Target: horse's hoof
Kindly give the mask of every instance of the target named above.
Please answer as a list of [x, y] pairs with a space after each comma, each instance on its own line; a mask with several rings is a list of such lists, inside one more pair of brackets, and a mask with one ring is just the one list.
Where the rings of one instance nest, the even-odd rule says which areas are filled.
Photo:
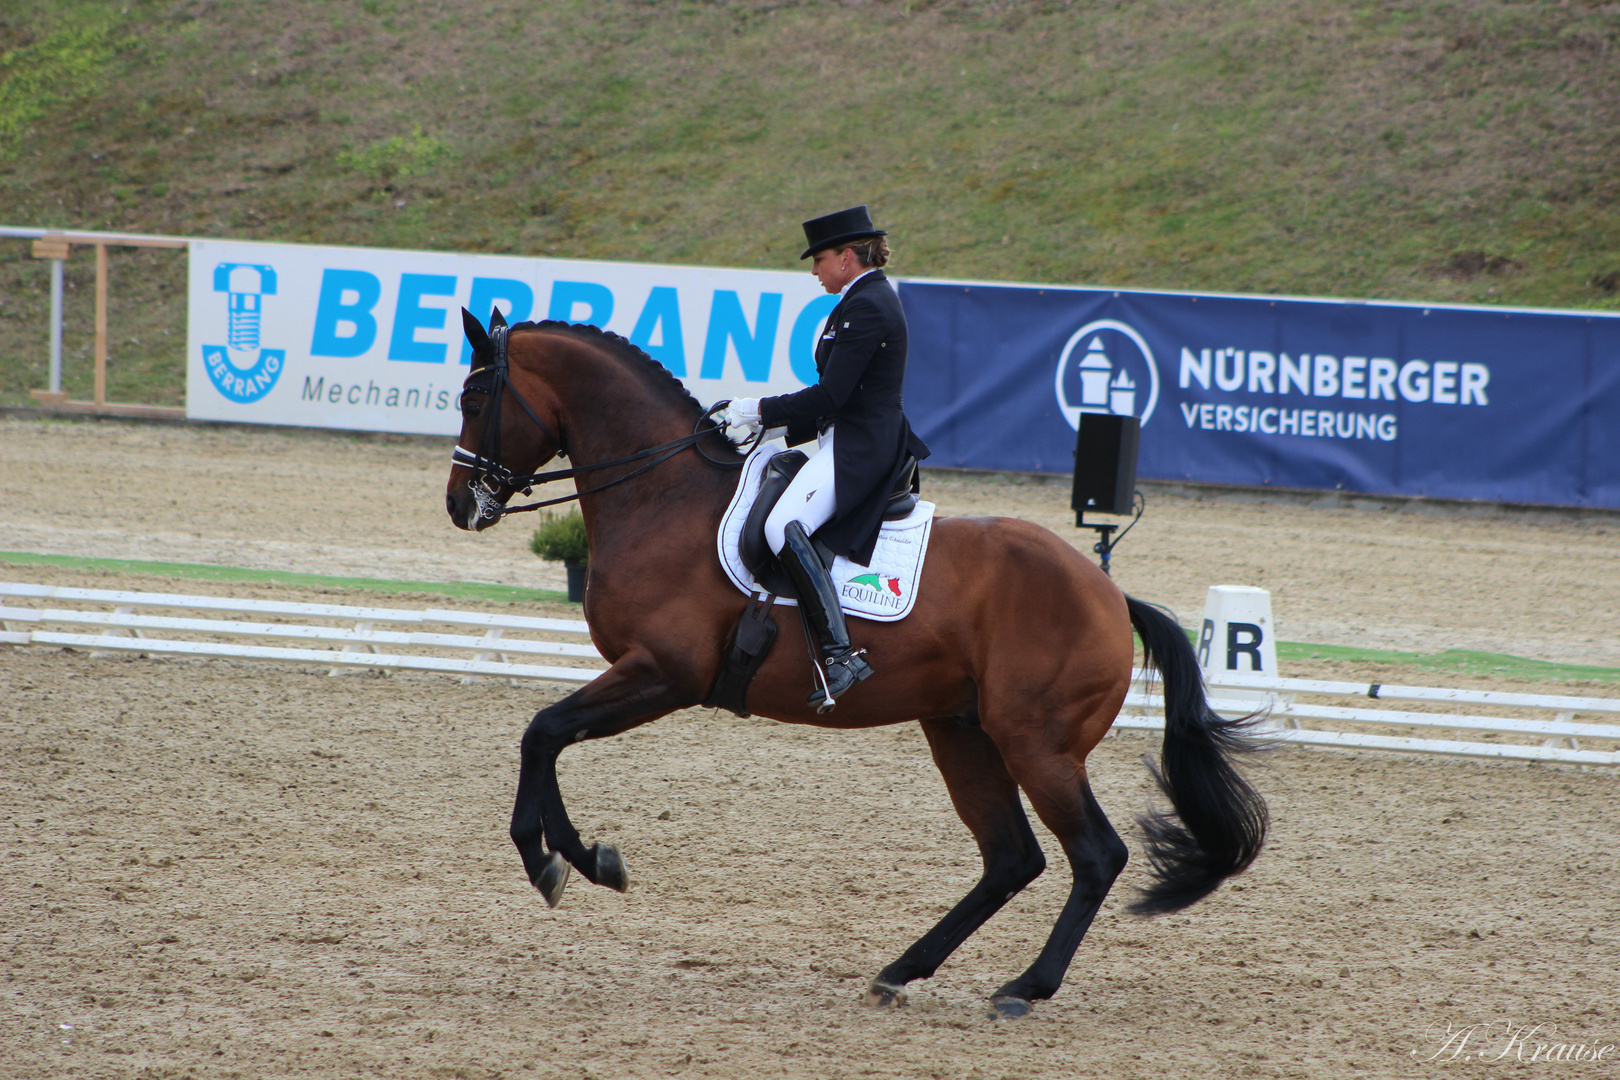
[[552, 851], [533, 883], [541, 893], [549, 906], [554, 909], [559, 905], [570, 874], [570, 866], [560, 852]]
[[872, 1007], [889, 1008], [902, 1006], [907, 1003], [908, 995], [905, 987], [884, 982], [878, 979], [872, 979], [865, 998], [865, 1004]]
[[996, 1019], [1018, 1019], [1029, 1015], [1032, 1011], [1032, 1003], [1027, 999], [1009, 995], [997, 995], [991, 998], [991, 1018]]
[[621, 892], [627, 891], [629, 883], [628, 871], [618, 849], [610, 845], [598, 842], [592, 846], [595, 860], [595, 882]]

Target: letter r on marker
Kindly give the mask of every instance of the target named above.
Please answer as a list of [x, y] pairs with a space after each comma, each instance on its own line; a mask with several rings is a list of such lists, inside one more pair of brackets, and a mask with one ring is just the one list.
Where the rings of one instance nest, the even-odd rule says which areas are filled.
[[1226, 671], [1238, 671], [1238, 655], [1247, 655], [1250, 660], [1250, 670], [1254, 672], [1263, 672], [1260, 647], [1264, 639], [1264, 632], [1259, 625], [1250, 623], [1230, 622], [1227, 628], [1227, 648]]

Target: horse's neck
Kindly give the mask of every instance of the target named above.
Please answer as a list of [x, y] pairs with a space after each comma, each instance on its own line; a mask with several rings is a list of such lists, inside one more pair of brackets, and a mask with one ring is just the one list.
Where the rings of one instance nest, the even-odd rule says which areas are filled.
[[[572, 366], [558, 383], [571, 465], [578, 467], [624, 458], [692, 433], [696, 419], [688, 409], [670, 401], [615, 358]], [[693, 448], [685, 448], [632, 479], [581, 498], [581, 504], [592, 531], [593, 547], [600, 533], [604, 539], [648, 525], [643, 520], [671, 515], [683, 503], [689, 515], [714, 502], [722, 509], [735, 483], [736, 470], [720, 470], [703, 460]], [[598, 472], [587, 472], [575, 480], [582, 493], [651, 463], [652, 457]]]
[[[695, 423], [683, 410], [671, 404], [633, 374], [610, 368], [618, 377], [608, 379], [577, 368], [556, 383], [563, 415], [564, 438], [573, 466], [580, 467], [627, 457], [690, 433]], [[594, 486], [607, 478], [588, 474], [580, 478], [581, 489]], [[609, 471], [608, 476], [620, 474], [622, 467]]]

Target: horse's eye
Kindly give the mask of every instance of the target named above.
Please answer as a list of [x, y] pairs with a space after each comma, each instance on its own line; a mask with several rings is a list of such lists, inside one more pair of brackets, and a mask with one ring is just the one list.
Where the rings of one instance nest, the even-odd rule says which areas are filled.
[[467, 416], [475, 417], [479, 415], [482, 410], [482, 402], [476, 398], [469, 400], [464, 392], [460, 403], [463, 414]]

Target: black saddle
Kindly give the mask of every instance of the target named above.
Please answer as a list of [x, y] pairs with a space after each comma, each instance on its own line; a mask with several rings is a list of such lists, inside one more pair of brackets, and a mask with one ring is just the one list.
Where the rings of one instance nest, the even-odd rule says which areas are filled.
[[[798, 593], [764, 539], [764, 523], [787, 487], [809, 459], [803, 451], [789, 450], [774, 456], [766, 465], [759, 493], [747, 516], [740, 538], [740, 555], [760, 588], [780, 596], [798, 599]], [[883, 521], [901, 520], [912, 513], [918, 502], [918, 495], [914, 490], [917, 466], [916, 457], [908, 456], [884, 510]], [[836, 556], [817, 536], [812, 536], [812, 542], [826, 567], [830, 569]]]

